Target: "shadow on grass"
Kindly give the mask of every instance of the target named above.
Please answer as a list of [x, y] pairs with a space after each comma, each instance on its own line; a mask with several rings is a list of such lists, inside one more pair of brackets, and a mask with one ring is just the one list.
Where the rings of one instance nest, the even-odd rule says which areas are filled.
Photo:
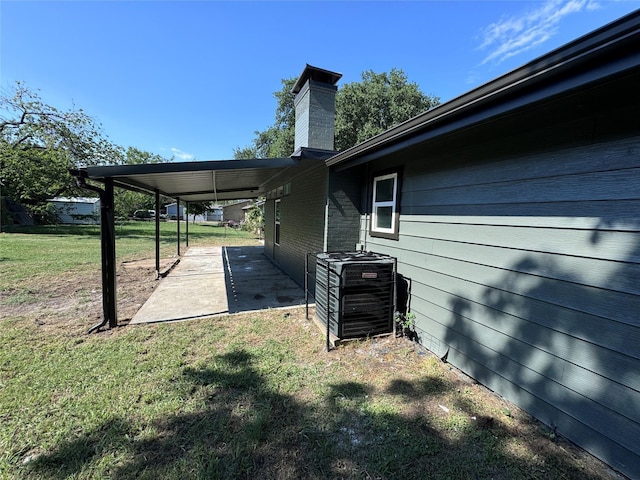
[[[111, 419], [96, 430], [59, 444], [52, 453], [38, 457], [23, 469], [25, 476], [54, 479], [105, 476], [112, 478], [243, 478], [270, 479], [335, 478], [505, 478], [548, 478], [549, 472], [538, 472], [524, 460], [509, 453], [505, 445], [515, 433], [498, 424], [478, 426], [460, 425], [461, 432], [453, 432], [437, 427], [437, 420], [424, 414], [400, 414], [394, 408], [380, 404], [369, 386], [355, 382], [333, 383], [318, 403], [304, 402], [282, 393], [254, 367], [254, 356], [242, 348], [213, 358], [210, 367], [202, 369], [184, 367], [181, 378], [176, 379], [176, 387], [197, 400], [198, 409], [156, 420], [146, 426], [134, 422], [134, 417]], [[395, 381], [386, 392], [401, 398], [428, 398], [452, 388], [442, 381], [426, 378], [418, 382]], [[572, 470], [571, 465], [560, 465], [558, 470], [566, 478], [589, 478], [583, 471]]]

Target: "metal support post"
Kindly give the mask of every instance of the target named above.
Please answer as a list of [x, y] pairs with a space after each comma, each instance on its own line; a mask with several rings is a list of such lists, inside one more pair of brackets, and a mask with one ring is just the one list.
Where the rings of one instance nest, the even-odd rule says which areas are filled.
[[177, 214], [177, 256], [179, 257], [181, 256], [180, 243], [180, 198], [178, 197], [176, 198]]
[[77, 177], [77, 184], [81, 188], [96, 192], [100, 196], [101, 208], [101, 227], [100, 231], [101, 249], [102, 298], [103, 302], [103, 321], [89, 329], [89, 334], [108, 324], [111, 329], [117, 327], [117, 295], [116, 272], [115, 230], [114, 213], [114, 188], [113, 179], [109, 177], [104, 180], [105, 189], [87, 184], [84, 178], [79, 175], [77, 171], [71, 171]]
[[185, 234], [186, 235], [185, 242], [187, 249], [189, 245], [189, 223], [188, 219], [189, 213], [189, 202], [186, 202], [185, 207], [186, 215]]
[[326, 278], [327, 284], [327, 306], [326, 323], [327, 327], [326, 332], [326, 349], [329, 353], [331, 349], [330, 340], [330, 325], [331, 311], [330, 313], [331, 307], [330, 308], [331, 300], [331, 294], [330, 273], [330, 269], [331, 265], [329, 261], [327, 261], [327, 274]]
[[308, 286], [308, 277], [309, 273], [308, 268], [308, 258], [310, 253], [308, 251], [305, 257], [305, 269], [304, 284], [305, 296], [306, 316], [306, 320], [309, 320], [309, 307]]
[[105, 314], [110, 328], [117, 328], [117, 292], [116, 269], [115, 229], [114, 216], [114, 188], [113, 179], [109, 177], [105, 179], [104, 197], [101, 203], [101, 232], [102, 254], [103, 286], [103, 303]]
[[160, 279], [160, 197], [159, 190], [155, 189], [155, 213], [156, 211], [155, 220], [155, 259], [156, 275], [156, 279]]

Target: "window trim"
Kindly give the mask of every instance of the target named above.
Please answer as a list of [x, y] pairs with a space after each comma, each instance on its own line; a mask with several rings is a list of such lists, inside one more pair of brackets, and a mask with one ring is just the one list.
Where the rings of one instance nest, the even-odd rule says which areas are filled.
[[280, 245], [280, 233], [281, 219], [280, 221], [281, 213], [281, 199], [279, 198], [274, 200], [274, 245]]
[[[401, 169], [395, 169], [377, 173], [372, 177], [371, 214], [369, 232], [370, 236], [398, 240], [399, 236], [400, 197], [401, 187]], [[394, 179], [393, 199], [390, 201], [376, 202], [377, 182], [390, 179]], [[376, 220], [377, 218], [376, 211], [378, 207], [392, 207], [392, 228], [380, 228], [376, 227]]]

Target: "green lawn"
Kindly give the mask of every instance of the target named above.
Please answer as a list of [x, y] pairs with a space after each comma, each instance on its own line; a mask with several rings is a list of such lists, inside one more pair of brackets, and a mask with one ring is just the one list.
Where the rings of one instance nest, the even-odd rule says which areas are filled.
[[[15, 479], [237, 479], [328, 479], [339, 478], [372, 479], [489, 479], [610, 478], [607, 470], [521, 412], [478, 385], [468, 381], [433, 356], [409, 343], [391, 339], [353, 343], [328, 353], [324, 351], [324, 336], [300, 309], [218, 317], [174, 324], [130, 326], [90, 335], [47, 328], [32, 314], [0, 315], [0, 478]], [[0, 235], [2, 291], [21, 289], [23, 284], [60, 281], [99, 264], [99, 243], [95, 228], [56, 228]], [[148, 224], [123, 225], [118, 238], [119, 255], [127, 259], [153, 257]], [[193, 244], [255, 242], [249, 235], [190, 225]], [[163, 226], [163, 249], [173, 249], [169, 223]], [[60, 322], [71, 313], [59, 312]]]
[[[0, 292], [10, 290], [16, 295], [23, 295], [53, 275], [94, 271], [100, 269], [100, 226], [70, 225], [29, 227], [13, 226], [3, 226], [4, 231], [9, 233], [0, 236]], [[116, 226], [116, 254], [118, 262], [147, 258], [155, 258], [155, 222], [126, 222]], [[257, 243], [253, 235], [239, 229], [231, 229], [211, 224], [197, 224], [189, 224], [189, 245], [252, 244]], [[160, 222], [160, 236], [161, 256], [166, 257], [177, 255], [177, 230], [175, 222]], [[185, 224], [181, 223], [181, 248], [184, 252], [186, 241]]]

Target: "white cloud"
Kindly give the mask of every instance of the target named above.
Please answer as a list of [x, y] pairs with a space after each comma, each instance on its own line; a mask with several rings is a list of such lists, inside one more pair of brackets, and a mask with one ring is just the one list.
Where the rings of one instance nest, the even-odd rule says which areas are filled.
[[480, 49], [488, 50], [487, 54], [481, 63], [483, 65], [492, 62], [497, 64], [509, 58], [519, 54], [545, 42], [556, 33], [561, 20], [568, 15], [585, 10], [593, 10], [599, 8], [597, 0], [547, 0], [539, 8], [526, 12], [520, 16], [505, 17], [485, 28], [482, 34]]
[[189, 153], [184, 152], [181, 150], [176, 148], [172, 148], [170, 149], [173, 155], [181, 160], [185, 161], [189, 161], [194, 159], [194, 155]]

